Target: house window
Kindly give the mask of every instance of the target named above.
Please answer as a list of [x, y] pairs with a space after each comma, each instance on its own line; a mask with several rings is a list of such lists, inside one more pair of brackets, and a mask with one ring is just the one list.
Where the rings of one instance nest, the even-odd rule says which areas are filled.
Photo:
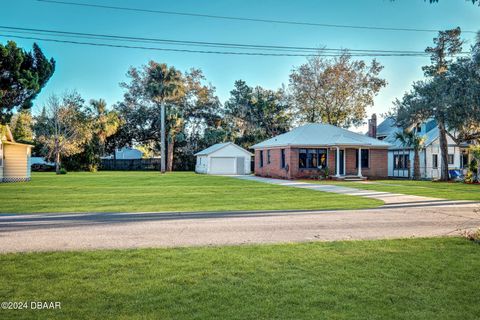
[[453, 165], [454, 163], [454, 156], [453, 154], [449, 154], [448, 157], [448, 163], [449, 165]]
[[281, 168], [285, 168], [286, 167], [285, 158], [285, 149], [281, 149]]
[[259, 153], [259, 167], [263, 167], [263, 151], [262, 149]]
[[299, 168], [317, 169], [321, 169], [327, 167], [327, 149], [299, 149]]
[[3, 145], [0, 141], [0, 167], [3, 167]]
[[[369, 150], [367, 149], [362, 149], [361, 152], [361, 164], [362, 168], [369, 168]], [[358, 150], [356, 153], [356, 166], [354, 167], [358, 168]]]
[[438, 168], [438, 156], [437, 154], [433, 154], [432, 157], [432, 167], [434, 168]]
[[408, 169], [409, 160], [409, 156], [408, 154], [404, 155], [403, 154], [401, 155], [394, 155], [393, 160], [393, 166], [395, 170], [401, 170]]
[[271, 155], [270, 152], [271, 154], [270, 150], [267, 150], [267, 164], [270, 164], [271, 162]]
[[299, 149], [299, 168], [307, 168], [307, 149]]

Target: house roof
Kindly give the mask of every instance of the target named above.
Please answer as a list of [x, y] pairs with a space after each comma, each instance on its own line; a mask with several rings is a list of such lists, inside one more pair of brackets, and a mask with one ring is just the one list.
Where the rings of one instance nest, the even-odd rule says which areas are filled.
[[[391, 144], [390, 145], [389, 149], [409, 149], [409, 147], [403, 146], [401, 142], [396, 139], [396, 132], [402, 132], [402, 128], [395, 125], [393, 118], [387, 118], [377, 127], [377, 136], [387, 136], [384, 140]], [[419, 135], [425, 137], [425, 141], [424, 143], [425, 147], [428, 146], [439, 138], [439, 131], [437, 125], [430, 129], [431, 125], [431, 120], [426, 122], [428, 125], [424, 127], [427, 128], [427, 132], [423, 134], [419, 132]]]
[[395, 126], [395, 122], [394, 118], [391, 117], [387, 117], [385, 120], [380, 123], [377, 127], [377, 137], [380, 136], [387, 136], [391, 134], [392, 130], [394, 130], [398, 128], [399, 127]]
[[296, 128], [284, 134], [282, 134], [252, 146], [252, 148], [275, 147], [286, 146], [362, 146], [385, 148], [389, 147], [389, 143], [341, 128], [328, 124], [311, 123]]
[[231, 142], [227, 142], [225, 143], [218, 143], [211, 146], [201, 151], [194, 154], [195, 156], [204, 155], [208, 155], [213, 153], [225, 147], [230, 145], [236, 147], [236, 148], [241, 150], [248, 154], [252, 155], [250, 152], [239, 146]]

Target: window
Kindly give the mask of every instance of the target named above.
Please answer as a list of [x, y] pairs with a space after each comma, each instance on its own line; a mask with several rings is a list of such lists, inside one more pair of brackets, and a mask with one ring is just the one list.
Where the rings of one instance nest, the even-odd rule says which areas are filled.
[[1, 141], [0, 142], [0, 167], [4, 166], [3, 165], [3, 145]]
[[401, 170], [408, 169], [409, 163], [409, 155], [407, 154], [402, 154], [398, 155], [394, 155], [393, 160], [393, 166], [395, 170]]
[[327, 149], [299, 149], [299, 168], [317, 169], [321, 169], [327, 167]]
[[262, 149], [259, 153], [259, 167], [263, 167], [263, 151]]
[[[369, 150], [367, 149], [362, 149], [361, 152], [361, 164], [362, 168], [369, 168]], [[356, 166], [354, 167], [358, 168], [358, 150], [356, 153]]]
[[453, 154], [449, 154], [448, 157], [448, 163], [449, 165], [453, 165], [454, 163], [454, 156]]
[[270, 164], [271, 162], [271, 157], [270, 150], [267, 150], [267, 164]]
[[299, 149], [299, 168], [307, 168], [307, 149]]
[[285, 168], [286, 167], [285, 158], [285, 149], [281, 149], [281, 168]]
[[433, 154], [432, 157], [432, 167], [434, 168], [438, 168], [438, 156], [437, 154]]

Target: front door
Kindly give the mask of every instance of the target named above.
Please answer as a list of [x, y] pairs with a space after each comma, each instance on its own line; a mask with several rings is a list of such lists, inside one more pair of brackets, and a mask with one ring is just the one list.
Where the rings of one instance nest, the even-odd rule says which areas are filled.
[[[340, 156], [339, 160], [340, 164], [340, 168], [339, 173], [340, 175], [344, 175], [345, 174], [344, 165], [344, 150], [340, 150], [339, 153], [340, 151]], [[337, 170], [336, 172], [338, 172]]]

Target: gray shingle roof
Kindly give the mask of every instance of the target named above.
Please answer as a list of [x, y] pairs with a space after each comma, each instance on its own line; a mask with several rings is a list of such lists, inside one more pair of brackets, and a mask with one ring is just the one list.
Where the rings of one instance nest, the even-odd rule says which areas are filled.
[[276, 147], [283, 146], [357, 146], [380, 147], [386, 148], [389, 147], [389, 143], [357, 133], [328, 124], [323, 124], [311, 123], [296, 128], [287, 133], [282, 134], [252, 146], [252, 148]]

